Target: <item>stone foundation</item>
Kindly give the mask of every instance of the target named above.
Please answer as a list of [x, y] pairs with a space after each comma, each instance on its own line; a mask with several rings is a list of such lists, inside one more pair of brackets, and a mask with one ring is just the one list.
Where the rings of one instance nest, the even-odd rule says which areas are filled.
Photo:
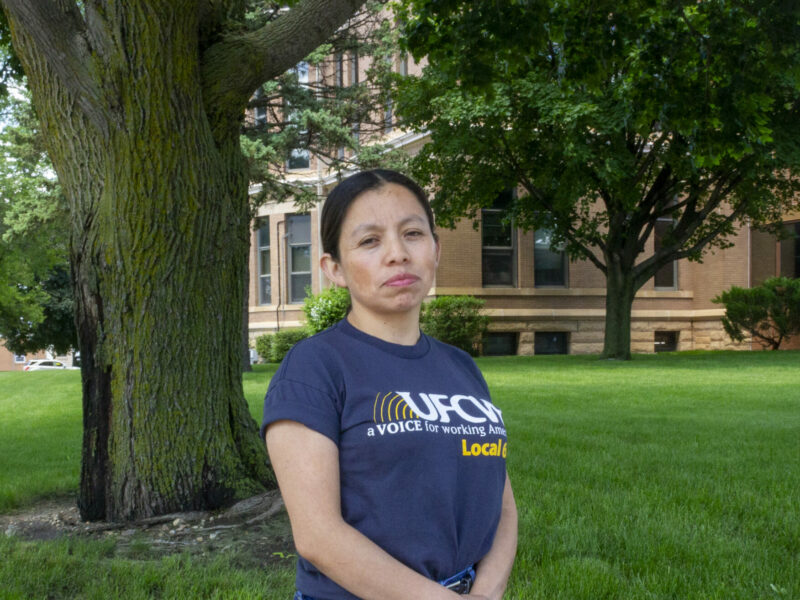
[[[749, 341], [741, 343], [733, 342], [724, 331], [721, 321], [716, 319], [686, 320], [634, 319], [631, 328], [631, 352], [636, 353], [655, 353], [655, 331], [673, 331], [678, 332], [677, 350], [751, 350], [751, 345]], [[569, 332], [569, 354], [600, 354], [603, 348], [605, 323], [602, 319], [548, 320], [543, 319], [529, 320], [515, 319], [513, 320], [494, 320], [489, 327], [489, 332], [515, 332], [519, 334], [517, 355], [534, 355], [535, 331]]]

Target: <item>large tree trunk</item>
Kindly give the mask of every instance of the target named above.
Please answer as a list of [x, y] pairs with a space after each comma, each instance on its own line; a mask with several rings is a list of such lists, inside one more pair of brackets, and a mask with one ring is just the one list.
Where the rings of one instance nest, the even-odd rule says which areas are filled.
[[[242, 372], [253, 372], [250, 357], [249, 324], [249, 261], [245, 261], [244, 285], [243, 296], [243, 308], [241, 352], [242, 364]], [[248, 243], [248, 255], [250, 247]]]
[[637, 289], [631, 269], [625, 269], [618, 258], [611, 255], [607, 261], [606, 311], [603, 358], [622, 360], [631, 360], [631, 313], [633, 300]]
[[266, 454], [245, 401], [241, 385], [243, 284], [249, 234], [246, 172], [240, 156], [236, 124], [209, 123], [201, 92], [194, 10], [178, 10], [165, 16], [120, 5], [116, 5], [119, 53], [101, 85], [113, 85], [106, 107], [107, 129], [75, 107], [77, 103], [27, 35], [11, 21], [15, 46], [23, 61], [49, 145], [50, 154], [71, 204], [73, 279], [76, 283], [77, 319], [83, 368], [84, 444], [79, 503], [84, 519], [130, 520], [181, 510], [214, 508], [273, 485]]

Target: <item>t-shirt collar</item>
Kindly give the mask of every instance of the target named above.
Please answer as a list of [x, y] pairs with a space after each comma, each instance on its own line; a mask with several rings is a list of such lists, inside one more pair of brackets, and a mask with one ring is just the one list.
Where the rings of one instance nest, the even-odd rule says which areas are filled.
[[404, 358], [418, 358], [424, 356], [430, 348], [430, 340], [424, 333], [420, 332], [420, 337], [414, 345], [405, 345], [388, 342], [359, 330], [351, 324], [345, 317], [336, 326], [343, 333], [358, 340], [397, 357]]

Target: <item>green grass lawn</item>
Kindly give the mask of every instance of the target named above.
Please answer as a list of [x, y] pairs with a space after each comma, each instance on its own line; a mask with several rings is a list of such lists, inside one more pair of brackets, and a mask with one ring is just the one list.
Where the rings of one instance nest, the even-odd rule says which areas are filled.
[[[520, 512], [520, 544], [506, 599], [707, 599], [800, 598], [800, 352], [764, 353], [688, 353], [642, 356], [624, 364], [580, 356], [483, 358], [479, 362], [505, 420], [510, 438], [508, 462]], [[290, 598], [293, 587], [290, 566], [256, 570], [222, 554], [209, 560], [185, 557], [146, 561], [115, 557], [112, 542], [69, 541], [26, 543], [0, 535], [0, 598], [105, 598], [110, 595], [132, 598]], [[78, 482], [80, 451], [80, 386], [78, 373], [0, 373], [0, 513], [48, 496], [74, 493]], [[261, 401], [274, 365], [245, 376], [245, 392], [255, 418], [260, 419]]]

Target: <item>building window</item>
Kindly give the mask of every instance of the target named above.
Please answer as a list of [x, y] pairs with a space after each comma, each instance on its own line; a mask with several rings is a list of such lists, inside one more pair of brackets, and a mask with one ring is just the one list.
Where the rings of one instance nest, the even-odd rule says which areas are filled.
[[296, 74], [299, 85], [300, 84], [306, 86], [309, 82], [309, 73], [310, 71], [308, 62], [302, 61], [291, 70]]
[[534, 341], [534, 354], [538, 355], [561, 354], [568, 354], [568, 332], [535, 332]]
[[311, 254], [310, 215], [290, 215], [287, 220], [287, 236], [289, 269], [289, 303], [301, 303], [306, 296], [306, 288], [311, 286]]
[[675, 331], [656, 331], [655, 335], [654, 352], [672, 352], [677, 351], [678, 346], [679, 332]]
[[516, 283], [516, 253], [515, 234], [512, 224], [503, 219], [513, 198], [514, 190], [507, 190], [496, 199], [492, 207], [483, 209], [481, 217], [482, 229], [482, 282], [484, 287], [495, 286], [514, 287]]
[[[385, 136], [392, 132], [393, 128], [393, 100], [391, 95], [387, 95], [384, 105], [383, 128]], [[394, 68], [394, 60], [390, 56], [387, 60], [387, 67], [390, 72], [393, 72]]]
[[483, 343], [483, 354], [489, 356], [504, 356], [517, 354], [517, 346], [518, 334], [515, 332], [491, 332], [486, 334]]
[[270, 240], [269, 217], [259, 220], [259, 227], [257, 231], [258, 255], [258, 303], [261, 305], [266, 305], [271, 303], [271, 284], [270, 251]]
[[16, 355], [15, 353], [14, 358], [14, 364], [24, 364], [26, 361], [26, 356], [24, 355]]
[[779, 254], [780, 265], [779, 272], [780, 276], [795, 278], [800, 277], [800, 222], [795, 223], [790, 223], [785, 226], [788, 237], [780, 241]]
[[267, 122], [267, 109], [265, 105], [264, 95], [262, 89], [258, 88], [253, 97], [253, 102], [256, 103], [253, 110], [253, 115], [255, 126], [264, 126]]
[[356, 85], [359, 80], [359, 62], [357, 53], [353, 52], [350, 56], [350, 69], [349, 67], [350, 75], [350, 85]]
[[[345, 87], [345, 58], [343, 53], [337, 53], [335, 57], [335, 86], [340, 88]], [[345, 157], [345, 146], [338, 146], [336, 154], [338, 160], [343, 160]]]
[[387, 134], [391, 133], [393, 129], [393, 101], [391, 96], [387, 96], [384, 113], [384, 133]]
[[[310, 157], [308, 149], [296, 148], [291, 150], [289, 158], [287, 162], [287, 169], [291, 170], [308, 169], [310, 166]], [[303, 134], [306, 132], [301, 132], [299, 133]]]
[[[308, 149], [302, 147], [291, 149], [287, 164], [287, 170], [309, 169], [310, 165], [310, 155]], [[301, 116], [298, 111], [292, 109], [287, 103], [286, 107], [287, 121], [290, 127], [298, 130], [298, 136], [301, 140], [308, 134], [307, 130], [301, 128]], [[307, 86], [309, 82], [309, 64], [304, 61], [299, 63], [292, 71], [297, 77], [298, 83], [302, 86]]]
[[398, 71], [400, 75], [404, 77], [408, 75], [408, 54], [402, 54], [404, 55], [400, 58]]
[[338, 87], [344, 87], [344, 56], [341, 52], [335, 55], [335, 85]]
[[552, 233], [550, 229], [536, 229], [534, 233], [534, 287], [559, 286], [567, 286], [567, 268], [568, 264], [567, 255], [563, 248], [559, 246], [553, 246]]
[[[654, 276], [654, 286], [658, 289], [677, 289], [677, 262], [673, 260], [659, 269]], [[669, 218], [657, 219], [654, 229], [654, 252], [659, 252], [662, 247], [663, 239], [673, 227], [673, 220]]]

